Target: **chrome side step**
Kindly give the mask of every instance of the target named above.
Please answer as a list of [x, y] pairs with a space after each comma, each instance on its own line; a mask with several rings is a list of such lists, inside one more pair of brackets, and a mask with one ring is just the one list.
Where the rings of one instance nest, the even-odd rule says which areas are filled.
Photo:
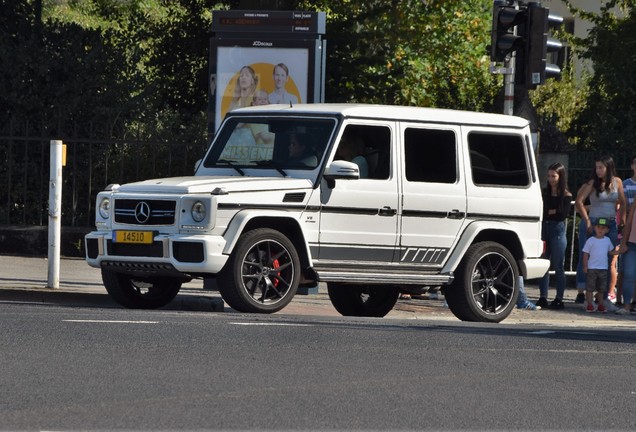
[[453, 282], [454, 275], [400, 270], [398, 269], [380, 269], [376, 267], [372, 269], [348, 268], [340, 268], [315, 266], [314, 269], [318, 277], [318, 280], [322, 282], [345, 282], [363, 284], [389, 284], [412, 285], [425, 285], [432, 286], [447, 285]]

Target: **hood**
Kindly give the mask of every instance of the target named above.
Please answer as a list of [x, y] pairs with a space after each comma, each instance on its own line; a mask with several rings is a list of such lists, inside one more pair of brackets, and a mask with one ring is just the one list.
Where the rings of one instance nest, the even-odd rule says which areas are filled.
[[189, 177], [179, 177], [154, 179], [120, 185], [117, 192], [126, 193], [147, 193], [170, 194], [187, 194], [210, 193], [217, 188], [223, 188], [229, 193], [237, 192], [303, 189], [312, 188], [312, 182], [306, 179], [274, 177], [241, 177], [229, 176], [225, 177], [211, 176], [191, 176]]

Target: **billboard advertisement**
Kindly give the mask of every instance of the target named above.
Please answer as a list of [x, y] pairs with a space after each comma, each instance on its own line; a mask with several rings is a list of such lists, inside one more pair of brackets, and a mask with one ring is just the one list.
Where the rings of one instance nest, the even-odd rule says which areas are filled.
[[321, 39], [320, 33], [324, 33], [324, 13], [284, 12], [214, 11], [216, 37], [210, 39], [208, 133], [215, 134], [227, 112], [240, 107], [268, 104], [289, 104], [321, 102], [324, 98], [325, 41]]
[[227, 112], [235, 108], [273, 103], [294, 104], [308, 102], [309, 56], [309, 50], [305, 48], [260, 48], [234, 46], [230, 47], [217, 47], [216, 87], [215, 98], [216, 113], [215, 124], [218, 125]]

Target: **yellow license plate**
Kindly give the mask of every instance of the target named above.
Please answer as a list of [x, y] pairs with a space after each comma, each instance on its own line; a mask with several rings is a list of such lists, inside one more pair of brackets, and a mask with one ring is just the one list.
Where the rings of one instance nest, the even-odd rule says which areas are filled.
[[147, 244], [153, 244], [154, 233], [151, 231], [125, 231], [119, 230], [117, 231], [113, 231], [113, 242], [118, 243], [124, 243]]

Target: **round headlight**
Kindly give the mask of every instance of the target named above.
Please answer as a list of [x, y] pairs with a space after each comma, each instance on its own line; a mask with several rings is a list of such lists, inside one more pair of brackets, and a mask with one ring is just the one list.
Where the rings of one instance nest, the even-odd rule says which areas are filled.
[[206, 208], [204, 203], [200, 201], [196, 201], [192, 207], [191, 214], [194, 221], [199, 222], [203, 221], [205, 219], [206, 215]]
[[110, 199], [108, 198], [103, 198], [99, 206], [99, 213], [102, 218], [107, 219], [109, 218], [110, 212]]

